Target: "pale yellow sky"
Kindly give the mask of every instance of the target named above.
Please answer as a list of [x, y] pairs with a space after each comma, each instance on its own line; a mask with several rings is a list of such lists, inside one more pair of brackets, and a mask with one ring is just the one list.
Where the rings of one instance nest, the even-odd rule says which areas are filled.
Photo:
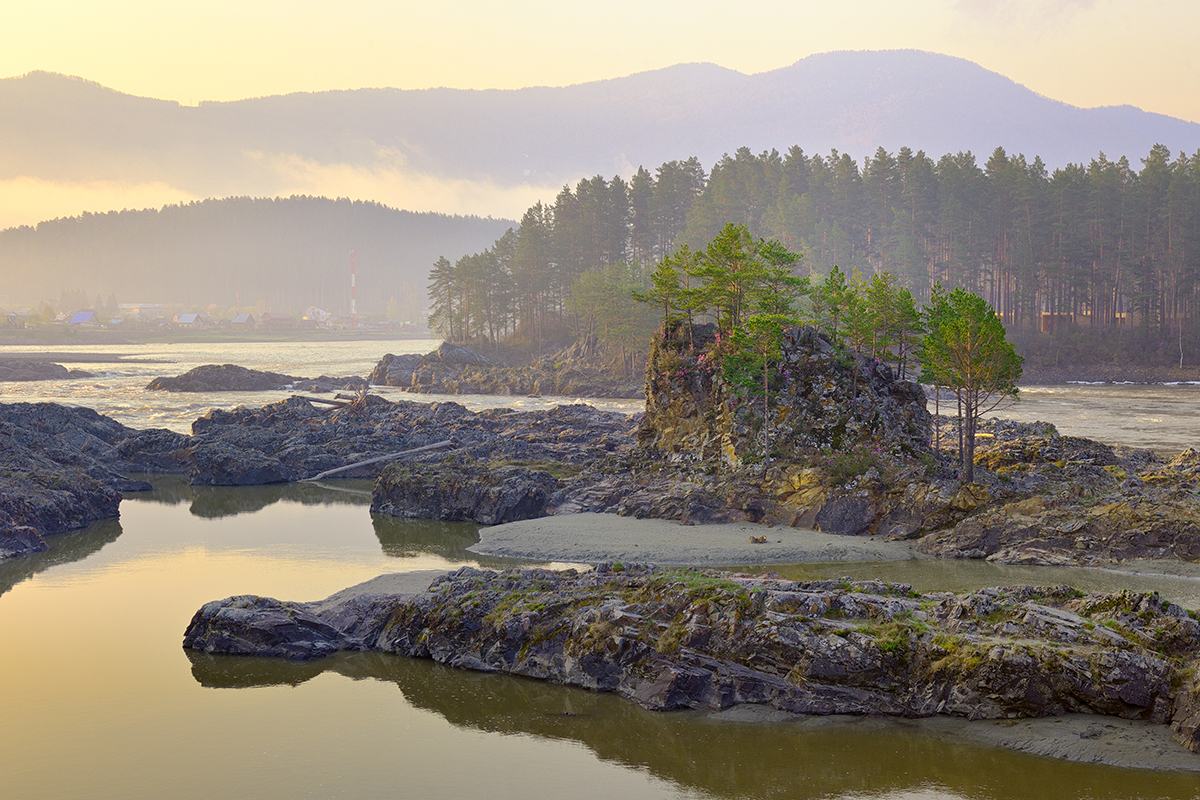
[[[80, 76], [126, 93], [192, 104], [293, 92], [376, 87], [516, 88], [607, 79], [686, 62], [709, 62], [750, 74], [784, 67], [812, 54], [838, 50], [918, 49], [966, 58], [1056, 100], [1084, 107], [1124, 104], [1200, 123], [1199, 0], [823, 0], [744, 0], [739, 4], [709, 0], [626, 0], [584, 1], [392, 0], [213, 0], [182, 2], [167, 0], [40, 0], [36, 3], [7, 0], [0, 27], [0, 78], [41, 70]], [[285, 193], [348, 196], [414, 210], [516, 217], [534, 200], [552, 198], [557, 186], [498, 187], [488, 182], [444, 181], [402, 170], [299, 164]], [[156, 206], [199, 199], [171, 183], [129, 181], [117, 173], [92, 182], [56, 182], [31, 174], [0, 180], [0, 228], [80, 213]]]
[[302, 91], [387, 86], [401, 88], [514, 88], [533, 85], [560, 85], [620, 76], [682, 62], [708, 61], [749, 74], [779, 68], [815, 53], [837, 50], [914, 48], [962, 57], [1005, 75], [1046, 96], [1081, 106], [1125, 104], [1200, 122], [1200, 65], [1196, 44], [1200, 13], [1198, 0], [845, 0], [839, 3], [790, 0], [745, 0], [738, 4], [705, 0], [608, 0], [601, 2], [450, 0], [345, 0], [336, 3], [307, 0], [209, 0], [202, 2], [41, 0], [7, 4], [0, 32], [0, 76], [15, 76], [37, 69], [81, 76], [127, 93], [191, 103]]

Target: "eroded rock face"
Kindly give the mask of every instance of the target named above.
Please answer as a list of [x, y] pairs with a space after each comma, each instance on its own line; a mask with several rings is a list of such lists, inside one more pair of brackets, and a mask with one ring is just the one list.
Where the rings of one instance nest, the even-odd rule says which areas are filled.
[[[929, 452], [930, 417], [922, 388], [913, 382], [896, 379], [887, 365], [860, 356], [853, 365], [844, 362], [846, 357], [810, 327], [796, 327], [785, 330], [781, 362], [775, 373], [770, 419], [772, 450], [781, 461], [803, 461], [822, 451], [847, 451], [859, 446], [898, 456], [917, 456]], [[765, 448], [761, 399], [742, 395], [725, 384], [719, 355], [712, 354], [717, 330], [711, 326], [682, 327], [654, 340], [647, 369], [645, 423], [639, 434], [640, 441], [670, 456], [736, 464], [750, 457], [760, 458]]]
[[361, 597], [353, 609], [342, 598], [330, 608], [241, 596], [202, 607], [187, 630], [185, 646], [204, 651], [309, 658], [339, 649], [370, 649], [432, 659], [451, 666], [516, 674], [603, 691], [614, 691], [649, 709], [724, 708], [740, 703], [759, 703], [802, 714], [950, 715], [992, 719], [1083, 712], [1169, 723], [1184, 747], [1198, 748], [1194, 671], [1200, 640], [1200, 621], [1154, 594], [1083, 595], [1068, 587], [992, 588], [968, 594], [914, 593], [909, 586], [882, 582], [800, 582], [695, 571], [605, 564], [589, 573], [513, 570], [498, 574], [465, 567], [440, 579], [421, 595]]

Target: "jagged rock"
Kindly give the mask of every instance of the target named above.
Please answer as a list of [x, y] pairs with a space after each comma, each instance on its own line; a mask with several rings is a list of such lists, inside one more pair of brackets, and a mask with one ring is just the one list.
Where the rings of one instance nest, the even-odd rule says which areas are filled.
[[[0, 404], [0, 529], [9, 545], [0, 545], [0, 556], [40, 547], [36, 538], [79, 528], [94, 521], [117, 516], [121, 492], [147, 489], [150, 485], [124, 477], [122, 471], [150, 468], [155, 461], [171, 461], [171, 454], [163, 449], [178, 443], [179, 435], [168, 432], [136, 432], [91, 410], [47, 403]], [[127, 442], [139, 435], [141, 455], [131, 458]]]
[[[483, 462], [494, 460], [528, 463], [544, 462], [579, 465], [597, 460], [620, 446], [629, 444], [636, 421], [625, 415], [601, 411], [586, 405], [559, 406], [547, 411], [518, 412], [498, 409], [475, 413], [456, 403], [391, 402], [370, 394], [359, 403], [329, 411], [316, 409], [299, 396], [258, 408], [214, 409], [194, 423], [191, 456], [194, 481], [223, 485], [303, 479], [334, 468], [448, 440], [456, 441], [455, 454]], [[376, 477], [384, 465], [377, 462], [341, 474], [345, 477]], [[407, 462], [432, 463], [445, 458], [447, 451], [443, 449], [408, 458]]]
[[0, 560], [7, 558], [48, 550], [48, 546], [44, 540], [33, 527], [0, 523]]
[[602, 691], [614, 691], [648, 709], [722, 708], [755, 702], [795, 713], [922, 716], [939, 714], [988, 719], [1092, 713], [1171, 724], [1177, 738], [1191, 750], [1198, 747], [1195, 674], [1200, 622], [1155, 594], [1082, 595], [1069, 587], [990, 588], [966, 595], [914, 593], [910, 586], [879, 581], [791, 581], [696, 571], [602, 564], [590, 573], [524, 569], [495, 573], [464, 567], [435, 581], [424, 594], [385, 596], [365, 593], [352, 608], [344, 592], [320, 604], [287, 603], [261, 598], [237, 597], [203, 606], [187, 629], [184, 646], [209, 652], [315, 658], [340, 649], [368, 649], [430, 659], [455, 667], [514, 674]]
[[374, 488], [371, 512], [403, 517], [455, 521], [469, 521], [490, 525], [545, 516], [550, 499], [560, 487], [558, 479], [546, 471], [510, 466], [487, 466], [442, 463], [434, 465], [389, 464], [381, 473]]
[[292, 389], [297, 391], [324, 392], [343, 390], [360, 391], [368, 385], [367, 379], [359, 377], [339, 377], [321, 376], [317, 378], [300, 378], [267, 371], [252, 370], [238, 365], [227, 364], [223, 365], [202, 365], [176, 377], [156, 377], [145, 388], [151, 390], [179, 392], [260, 391]]

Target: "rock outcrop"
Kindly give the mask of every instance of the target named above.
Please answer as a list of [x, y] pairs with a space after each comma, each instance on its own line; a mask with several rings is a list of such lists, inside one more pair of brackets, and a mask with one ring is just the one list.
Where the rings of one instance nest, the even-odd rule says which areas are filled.
[[425, 355], [384, 355], [369, 377], [370, 384], [398, 387], [414, 393], [510, 395], [549, 395], [573, 397], [639, 398], [643, 394], [640, 380], [620, 378], [588, 356], [584, 348], [569, 349], [557, 354], [529, 360], [517, 366], [500, 363], [464, 347], [445, 342], [435, 351]]
[[176, 377], [156, 377], [145, 388], [152, 391], [190, 392], [210, 392], [233, 391], [243, 392], [281, 390], [288, 389], [318, 393], [344, 390], [353, 391], [363, 391], [368, 384], [367, 379], [359, 377], [339, 377], [321, 376], [317, 378], [306, 378], [290, 376], [272, 372], [249, 369], [238, 365], [227, 364], [223, 365], [202, 365]]
[[763, 457], [769, 435], [772, 458], [792, 462], [805, 461], [824, 452], [849, 452], [857, 448], [898, 457], [914, 457], [929, 453], [930, 418], [923, 389], [916, 383], [896, 378], [886, 363], [840, 351], [809, 326], [785, 329], [780, 362], [774, 371], [769, 430], [765, 430], [762, 399], [729, 386], [721, 371], [725, 354], [713, 325], [691, 327], [683, 326], [655, 338], [647, 367], [646, 386], [647, 409], [639, 440], [672, 458], [687, 458], [736, 466]]
[[93, 378], [95, 374], [86, 370], [77, 369], [69, 370], [61, 365], [56, 363], [32, 361], [16, 359], [0, 360], [0, 382], [25, 382], [47, 380], [61, 380], [75, 378]]
[[764, 704], [793, 713], [922, 716], [941, 714], [980, 719], [1039, 717], [1078, 712], [1170, 723], [1181, 745], [1197, 750], [1194, 673], [1200, 642], [1200, 624], [1194, 615], [1152, 594], [1083, 595], [1069, 587], [994, 588], [968, 594], [918, 593], [902, 583], [834, 581], [796, 582], [770, 578], [604, 564], [591, 573], [512, 570], [498, 574], [465, 567], [438, 580], [424, 594], [337, 596], [321, 605], [240, 596], [204, 605], [189, 624], [183, 645], [196, 651], [309, 659], [341, 650], [379, 650], [475, 670], [504, 672], [619, 694], [648, 709], [725, 708], [742, 703]]
[[[636, 419], [584, 405], [559, 406], [547, 411], [518, 412], [502, 408], [475, 413], [456, 403], [391, 402], [370, 394], [360, 402], [332, 410], [319, 410], [303, 398], [295, 397], [258, 408], [214, 409], [193, 424], [192, 450], [192, 483], [207, 485], [236, 485], [294, 481], [364, 460], [452, 440], [456, 443], [449, 454], [479, 462], [582, 464], [597, 460], [630, 441]], [[376, 462], [345, 473], [341, 477], [376, 477], [384, 465]], [[408, 462], [435, 463], [448, 456], [445, 450], [413, 456]]]
[[149, 487], [144, 482], [130, 480], [121, 473], [128, 471], [149, 472], [164, 471], [171, 466], [182, 468], [181, 449], [187, 446], [188, 437], [166, 431], [135, 431], [89, 409], [67, 407], [49, 403], [33, 404], [0, 405], [0, 558], [47, 549], [44, 536], [78, 528], [100, 519], [117, 516], [122, 491], [138, 491]]

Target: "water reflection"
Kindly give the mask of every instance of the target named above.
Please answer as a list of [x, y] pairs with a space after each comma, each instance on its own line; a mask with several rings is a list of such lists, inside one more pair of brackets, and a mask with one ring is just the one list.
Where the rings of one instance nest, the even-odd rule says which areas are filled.
[[317, 663], [299, 664], [276, 660], [188, 653], [195, 679], [208, 688], [241, 688], [301, 684], [327, 671], [355, 680], [372, 679], [396, 684], [411, 707], [434, 712], [456, 727], [484, 732], [577, 742], [601, 759], [643, 772], [710, 796], [740, 798], [898, 797], [913, 793], [972, 798], [1196, 798], [1196, 776], [1137, 771], [1052, 760], [966, 742], [950, 742], [903, 720], [822, 718], [782, 722], [741, 722], [694, 712], [648, 712], [617, 697], [514, 677], [451, 669], [432, 662], [380, 654], [346, 654]]
[[[385, 554], [399, 558], [405, 558], [425, 554], [439, 555], [453, 561], [479, 561], [479, 556], [467, 552], [466, 548], [479, 542], [477, 525], [470, 523], [457, 523], [399, 518], [381, 514], [372, 514], [371, 519], [375, 533]], [[505, 561], [501, 559], [492, 559], [498, 562]]]
[[138, 475], [137, 478], [149, 481], [153, 487], [151, 491], [126, 495], [127, 500], [172, 505], [191, 503], [190, 511], [194, 516], [206, 519], [217, 519], [244, 514], [252, 514], [279, 502], [290, 502], [308, 506], [325, 505], [370, 506], [372, 481], [362, 480], [330, 481], [326, 483], [292, 483], [255, 486], [197, 486], [190, 484], [188, 476], [178, 475]]
[[92, 555], [108, 544], [115, 541], [122, 533], [122, 527], [118, 519], [110, 519], [97, 522], [77, 531], [56, 534], [46, 537], [50, 550], [23, 556], [0, 560], [0, 596], [20, 583], [54, 566], [82, 560]]

